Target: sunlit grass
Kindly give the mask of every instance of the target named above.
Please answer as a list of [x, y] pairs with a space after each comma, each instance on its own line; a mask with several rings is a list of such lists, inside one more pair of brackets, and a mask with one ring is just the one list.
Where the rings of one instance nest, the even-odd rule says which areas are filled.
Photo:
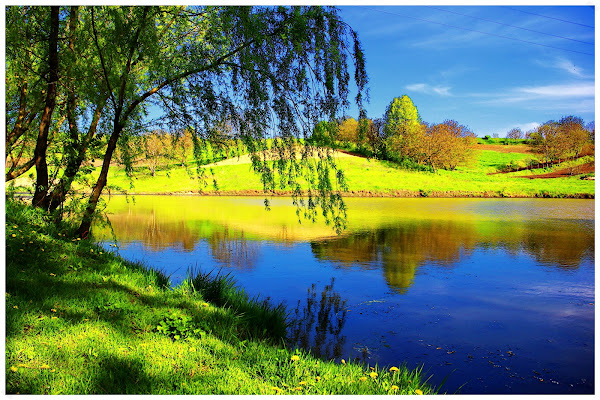
[[218, 284], [219, 277], [199, 274], [172, 290], [165, 274], [123, 260], [89, 241], [72, 239], [73, 228], [66, 223], [55, 227], [43, 213], [8, 199], [6, 205], [6, 341], [5, 370], [7, 394], [367, 394], [430, 394], [434, 390], [425, 383], [421, 370], [408, 370], [398, 363], [397, 369], [364, 366], [355, 362], [339, 363], [318, 359], [303, 351], [286, 349], [278, 338], [282, 332], [273, 323], [259, 324], [256, 318], [269, 314], [281, 323], [281, 310], [250, 299], [226, 277]]
[[[546, 173], [571, 166], [572, 162], [565, 163], [547, 169], [488, 175], [499, 170], [509, 164], [516, 165], [525, 164], [536, 156], [529, 153], [505, 153], [489, 150], [476, 150], [474, 159], [467, 165], [460, 166], [454, 171], [439, 170], [435, 172], [406, 170], [391, 162], [357, 157], [344, 157], [337, 160], [338, 166], [344, 171], [350, 195], [375, 196], [461, 197], [585, 197], [595, 196], [595, 181], [583, 180], [578, 176], [554, 179], [539, 179], [531, 180], [516, 177]], [[263, 195], [263, 188], [260, 178], [252, 169], [250, 163], [199, 168], [202, 175], [191, 160], [185, 168], [175, 164], [158, 169], [154, 178], [145, 167], [138, 167], [138, 171], [132, 179], [127, 176], [122, 168], [115, 166], [110, 169], [108, 181], [114, 192], [117, 187], [128, 193], [169, 194], [179, 193], [230, 194], [250, 194]], [[97, 176], [97, 171], [91, 174], [92, 179]], [[575, 163], [581, 163], [586, 161], [582, 159]]]

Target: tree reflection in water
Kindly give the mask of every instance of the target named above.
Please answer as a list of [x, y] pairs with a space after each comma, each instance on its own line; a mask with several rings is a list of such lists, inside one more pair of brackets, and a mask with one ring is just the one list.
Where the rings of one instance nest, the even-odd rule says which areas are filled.
[[313, 355], [326, 359], [340, 358], [347, 337], [341, 334], [346, 321], [346, 300], [341, 297], [339, 293], [334, 291], [334, 278], [332, 278], [331, 283], [325, 286], [318, 299], [315, 283], [308, 289], [306, 302], [304, 305], [300, 300], [294, 312], [294, 316], [288, 329], [288, 344], [293, 347], [299, 347], [310, 351]]

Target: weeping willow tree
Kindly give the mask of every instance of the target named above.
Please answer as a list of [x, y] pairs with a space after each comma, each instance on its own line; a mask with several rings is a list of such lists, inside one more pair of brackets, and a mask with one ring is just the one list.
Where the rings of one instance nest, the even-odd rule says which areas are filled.
[[[71, 184], [81, 173], [87, 159], [101, 157], [102, 165], [98, 179], [90, 184], [90, 194], [81, 213], [80, 236], [87, 236], [101, 195], [107, 184], [108, 171], [116, 149], [146, 129], [151, 116], [160, 111], [160, 118], [153, 118], [154, 124], [162, 122], [173, 132], [192, 132], [194, 146], [225, 146], [242, 142], [251, 154], [252, 168], [259, 176], [266, 193], [279, 189], [291, 190], [298, 215], [314, 221], [319, 212], [339, 231], [345, 226], [345, 209], [341, 193], [345, 188], [343, 172], [336, 166], [330, 150], [311, 146], [305, 141], [318, 121], [335, 119], [350, 106], [350, 86], [352, 79], [357, 87], [355, 100], [363, 119], [367, 79], [363, 54], [357, 34], [340, 17], [337, 9], [330, 7], [256, 7], [204, 6], [199, 7], [74, 6], [70, 7], [7, 7], [7, 81], [15, 82], [7, 90], [7, 129], [21, 132], [22, 143], [36, 143], [29, 160], [22, 156], [11, 170], [11, 180], [29, 163], [37, 166], [34, 205], [52, 210], [64, 202], [72, 191]], [[218, 128], [227, 123], [229, 140], [224, 140]], [[35, 87], [37, 92], [23, 96], [24, 88]], [[48, 168], [47, 157], [60, 155]]]

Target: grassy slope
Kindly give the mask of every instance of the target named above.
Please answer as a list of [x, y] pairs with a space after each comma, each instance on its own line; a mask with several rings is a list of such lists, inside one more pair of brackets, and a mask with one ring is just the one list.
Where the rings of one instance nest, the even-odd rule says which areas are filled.
[[41, 213], [9, 200], [6, 204], [6, 393], [57, 394], [149, 393], [156, 394], [400, 394], [431, 393], [431, 389], [423, 383], [417, 372], [370, 369], [355, 363], [340, 364], [317, 359], [301, 351], [290, 351], [255, 333], [252, 321], [236, 312], [209, 302], [185, 286], [174, 289], [165, 288], [167, 281], [159, 274], [123, 260], [88, 242], [69, 239], [70, 227], [49, 225]]
[[[523, 153], [515, 152], [510, 153], [490, 150], [478, 150], [474, 160], [469, 165], [458, 167], [455, 171], [421, 172], [402, 169], [390, 162], [356, 157], [338, 158], [338, 164], [345, 173], [350, 191], [360, 195], [441, 196], [529, 197], [587, 197], [596, 195], [594, 181], [580, 179], [578, 176], [554, 179], [523, 179], [518, 176], [545, 173], [564, 168], [564, 164], [548, 169], [489, 175], [508, 163], [523, 161], [535, 157], [530, 153], [524, 153], [529, 146], [521, 145], [501, 146], [515, 151], [520, 148]], [[135, 177], [130, 181], [123, 169], [115, 166], [110, 169], [108, 182], [111, 186], [134, 193], [215, 193], [213, 178], [221, 193], [241, 193], [256, 192], [262, 195], [262, 187], [259, 177], [251, 171], [250, 164], [216, 166], [204, 169], [206, 179], [198, 179], [196, 167], [184, 167], [172, 165], [169, 170], [165, 168], [157, 170], [155, 178], [151, 176], [147, 167], [136, 167]], [[194, 164], [191, 159], [188, 165]]]
[[[487, 150], [477, 151], [476, 159], [469, 166], [462, 166], [453, 171], [440, 170], [436, 173], [404, 170], [389, 162], [357, 157], [339, 158], [338, 164], [346, 174], [349, 190], [356, 192], [367, 192], [383, 194], [398, 192], [412, 192], [423, 195], [443, 196], [456, 194], [482, 196], [568, 197], [583, 194], [594, 195], [595, 191], [594, 181], [583, 180], [576, 176], [567, 178], [530, 180], [516, 177], [532, 174], [531, 170], [505, 174], [487, 175], [507, 163], [531, 158], [532, 154], [516, 153], [504, 153]], [[206, 185], [201, 184], [200, 180], [194, 178], [195, 170], [179, 168], [158, 171], [155, 177], [141, 171], [133, 181], [133, 189], [122, 170], [114, 169], [108, 181], [133, 193], [197, 192], [201, 189], [205, 193], [215, 192], [212, 184], [213, 176], [207, 171]], [[249, 164], [242, 164], [213, 167], [214, 177], [221, 192], [248, 191], [261, 191], [262, 187], [257, 175], [252, 172]], [[538, 170], [532, 173], [545, 173], [551, 170]], [[559, 169], [564, 167], [558, 166], [553, 169]]]

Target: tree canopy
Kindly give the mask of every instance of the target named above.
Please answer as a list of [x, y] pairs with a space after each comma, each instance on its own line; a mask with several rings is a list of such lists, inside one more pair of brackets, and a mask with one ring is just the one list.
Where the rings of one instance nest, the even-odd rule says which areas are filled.
[[[80, 235], [87, 235], [101, 194], [107, 183], [107, 174], [117, 146], [122, 147], [127, 161], [127, 142], [152, 126], [163, 126], [178, 132], [191, 132], [194, 146], [221, 140], [216, 127], [228, 124], [233, 139], [242, 142], [252, 154], [252, 166], [261, 177], [266, 192], [281, 186], [291, 188], [299, 212], [313, 220], [319, 206], [325, 218], [341, 230], [345, 219], [345, 209], [338, 189], [344, 187], [343, 174], [336, 172], [337, 186], [330, 181], [330, 172], [338, 170], [327, 151], [302, 143], [320, 119], [333, 120], [349, 106], [352, 64], [357, 91], [354, 99], [363, 117], [367, 80], [364, 57], [357, 34], [340, 18], [335, 8], [328, 7], [136, 6], [83, 6], [57, 7], [7, 6], [6, 34], [7, 108], [7, 181], [36, 166], [34, 205], [51, 210], [63, 205], [74, 180], [81, 178], [90, 159], [100, 156], [102, 167], [81, 215]], [[272, 139], [271, 151], [278, 155], [278, 162], [266, 156], [268, 138]], [[160, 109], [160, 117], [151, 118]]]

